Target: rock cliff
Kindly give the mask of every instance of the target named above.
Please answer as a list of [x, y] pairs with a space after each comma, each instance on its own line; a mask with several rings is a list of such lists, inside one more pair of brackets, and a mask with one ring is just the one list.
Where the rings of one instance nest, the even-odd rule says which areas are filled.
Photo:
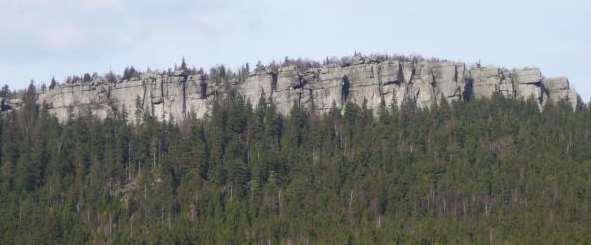
[[203, 117], [210, 109], [215, 98], [231, 91], [237, 92], [255, 105], [262, 95], [275, 102], [280, 113], [287, 114], [295, 102], [307, 108], [321, 113], [349, 102], [360, 104], [366, 101], [368, 108], [377, 108], [383, 100], [386, 104], [414, 103], [419, 107], [427, 107], [444, 99], [450, 101], [487, 97], [497, 92], [511, 98], [535, 98], [541, 106], [550, 101], [566, 100], [575, 107], [577, 95], [566, 78], [545, 78], [538, 68], [507, 69], [489, 66], [471, 65], [460, 62], [397, 57], [377, 57], [356, 55], [339, 62], [305, 66], [291, 64], [259, 66], [252, 72], [246, 72], [223, 81], [203, 72], [190, 72], [180, 69], [170, 72], [154, 72], [144, 73], [130, 79], [108, 82], [101, 78], [85, 83], [63, 84], [39, 93], [39, 102], [47, 104], [51, 112], [64, 122], [70, 114], [75, 115], [84, 111], [89, 111], [100, 118], [106, 117], [111, 110], [126, 110], [130, 121], [135, 120], [136, 112], [149, 113], [164, 121], [173, 118], [178, 121], [193, 113], [198, 117]]

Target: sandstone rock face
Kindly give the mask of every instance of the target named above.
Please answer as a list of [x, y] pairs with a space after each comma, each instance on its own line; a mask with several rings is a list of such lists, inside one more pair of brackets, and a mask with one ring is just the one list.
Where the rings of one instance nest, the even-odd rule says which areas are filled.
[[413, 103], [420, 107], [428, 107], [444, 99], [449, 102], [474, 98], [489, 97], [495, 92], [511, 98], [535, 98], [542, 105], [548, 101], [556, 101], [565, 100], [575, 106], [577, 96], [566, 78], [544, 78], [538, 68], [528, 68], [509, 70], [496, 67], [475, 65], [469, 67], [466, 63], [434, 60], [398, 59], [373, 60], [366, 57], [354, 57], [350, 63], [303, 69], [293, 65], [287, 65], [277, 68], [259, 67], [253, 72], [240, 79], [236, 78], [226, 83], [213, 81], [205, 74], [190, 75], [184, 72], [168, 73], [149, 73], [133, 79], [112, 83], [104, 81], [94, 81], [89, 84], [65, 84], [39, 93], [39, 102], [47, 104], [52, 112], [62, 121], [81, 113], [91, 113], [101, 118], [105, 118], [111, 110], [125, 110], [132, 123], [140, 113], [149, 113], [161, 120], [172, 120], [179, 121], [193, 114], [198, 117], [203, 117], [209, 112], [216, 97], [223, 96], [232, 90], [237, 92], [255, 105], [261, 96], [271, 100], [275, 103], [280, 113], [287, 114], [294, 103], [320, 113], [326, 112], [335, 106], [340, 107], [349, 101], [360, 105], [365, 102], [368, 108], [378, 108], [382, 102], [386, 105], [408, 103]]
[[[544, 87], [549, 94], [553, 95], [552, 97], [554, 100], [564, 98], [576, 98], [577, 94], [574, 89], [571, 88], [569, 80], [565, 77], [558, 77], [556, 78], [551, 78], [544, 80]], [[576, 106], [576, 101], [569, 101], [574, 106], [572, 107]]]

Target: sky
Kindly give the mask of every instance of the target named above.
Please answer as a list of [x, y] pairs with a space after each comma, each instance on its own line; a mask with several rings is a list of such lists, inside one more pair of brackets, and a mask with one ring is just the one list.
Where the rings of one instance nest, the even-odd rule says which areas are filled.
[[591, 0], [485, 0], [366, 0], [362, 1], [342, 0], [135, 0], [0, 0], [0, 84], [6, 83], [12, 88], [24, 88], [32, 79], [39, 83], [46, 82], [54, 76], [58, 81], [69, 75], [96, 72], [103, 73], [111, 70], [121, 73], [128, 64], [138, 68], [164, 69], [179, 63], [184, 56], [189, 65], [206, 68], [219, 64], [237, 67], [245, 63], [268, 62], [286, 57], [322, 60], [326, 57], [351, 55], [355, 52], [414, 55], [510, 67], [539, 66], [546, 77], [567, 76], [580, 95], [589, 102], [591, 93]]

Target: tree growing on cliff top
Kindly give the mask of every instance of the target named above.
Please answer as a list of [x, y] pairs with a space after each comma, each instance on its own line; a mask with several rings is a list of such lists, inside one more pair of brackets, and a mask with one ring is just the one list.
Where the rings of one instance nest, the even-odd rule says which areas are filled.
[[123, 76], [123, 80], [128, 80], [132, 78], [137, 77], [139, 76], [139, 72], [132, 66], [131, 66], [124, 68]]
[[183, 56], [181, 64], [180, 69], [184, 71], [188, 70], [188, 67], [185, 59]]
[[105, 74], [105, 77], [106, 81], [107, 81], [111, 83], [116, 83], [118, 80], [117, 75], [116, 75], [111, 71], [109, 71], [109, 72]]
[[0, 93], [0, 97], [5, 98], [6, 98], [10, 97], [11, 93], [10, 89], [8, 85], [5, 85], [1, 88]]
[[50, 82], [49, 88], [50, 90], [54, 89], [57, 85], [57, 80], [56, 82], [55, 77], [52, 77], [51, 81]]

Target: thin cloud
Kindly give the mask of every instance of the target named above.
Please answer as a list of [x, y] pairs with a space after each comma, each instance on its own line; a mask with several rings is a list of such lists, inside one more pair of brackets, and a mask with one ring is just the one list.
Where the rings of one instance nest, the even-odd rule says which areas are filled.
[[98, 8], [110, 8], [116, 6], [116, 4], [120, 2], [121, 1], [113, 0], [81, 0], [81, 6], [85, 8], [89, 8], [93, 9]]
[[24, 87], [31, 77], [45, 81], [53, 75], [72, 74], [87, 72], [103, 72], [111, 68], [116, 71], [130, 64], [139, 67], [165, 68], [184, 56], [197, 66], [209, 66], [221, 63], [236, 66], [242, 63], [301, 56], [308, 58], [347, 55], [356, 50], [368, 52], [418, 53], [425, 56], [434, 56], [473, 62], [483, 58], [483, 62], [509, 66], [533, 65], [540, 66], [548, 76], [567, 74], [585, 98], [591, 96], [591, 86], [585, 84], [583, 79], [591, 76], [584, 65], [589, 54], [590, 32], [583, 24], [591, 21], [591, 1], [577, 0], [566, 0], [559, 2], [548, 0], [500, 0], [493, 3], [464, 0], [447, 1], [423, 0], [400, 2], [380, 0], [367, 0], [362, 4], [352, 0], [301, 1], [239, 0], [0, 0], [0, 82], [11, 81], [11, 86]]
[[48, 49], [56, 51], [66, 51], [69, 49], [77, 49], [84, 45], [86, 41], [85, 40], [84, 35], [79, 27], [70, 25], [65, 26], [55, 26], [44, 29], [40, 32], [40, 41], [42, 46]]

